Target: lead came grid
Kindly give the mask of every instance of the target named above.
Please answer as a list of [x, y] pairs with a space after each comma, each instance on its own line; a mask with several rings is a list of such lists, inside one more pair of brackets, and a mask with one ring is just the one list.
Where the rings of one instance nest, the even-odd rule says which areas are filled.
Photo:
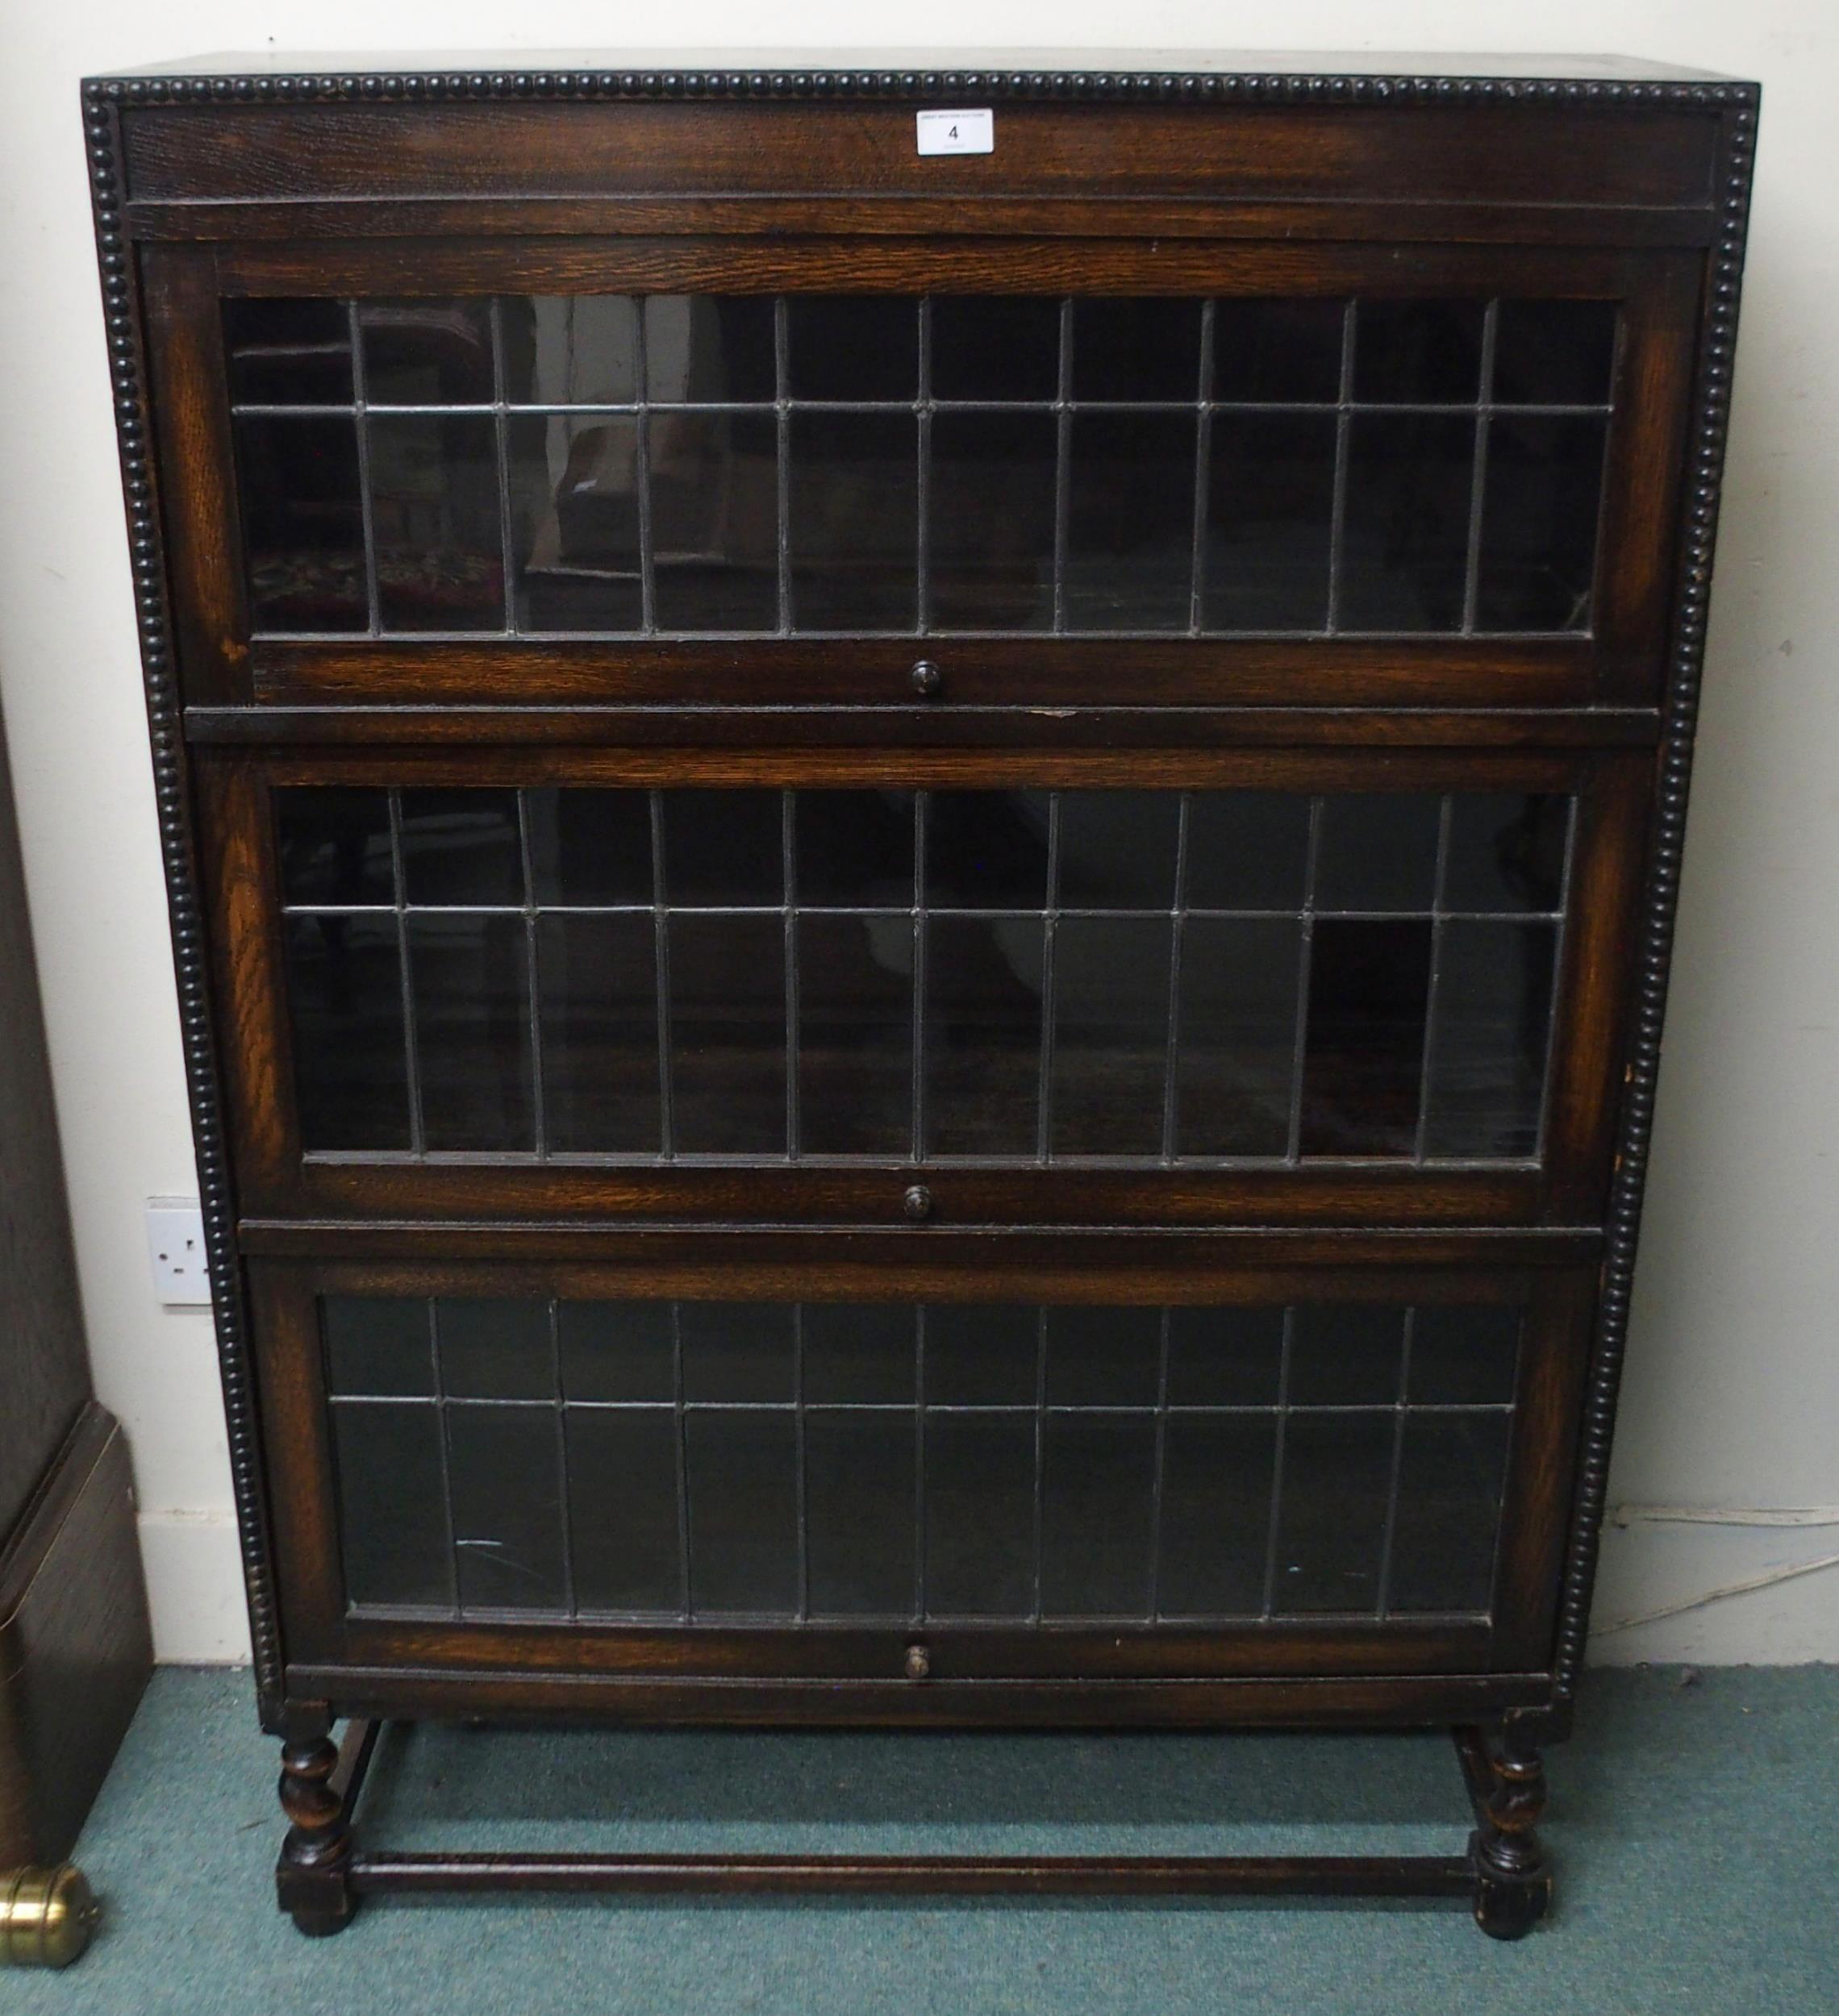
[[1587, 630], [1618, 321], [1613, 303], [1588, 301], [1132, 299], [790, 295], [228, 302], [225, 327], [254, 629], [260, 635], [1277, 635], [1546, 634]]
[[1300, 1617], [1484, 1618], [1491, 1613], [1524, 1312], [1510, 1304], [1314, 1304], [1253, 1308], [627, 1302], [332, 1296], [321, 1305], [347, 1597], [357, 1609], [675, 1622], [1278, 1622]]
[[1257, 1165], [1379, 1157], [1434, 1165], [1537, 1160], [1574, 808], [1570, 798], [1496, 794], [667, 789], [387, 790], [309, 786], [277, 791], [288, 980], [302, 1140], [311, 1153], [597, 1163], [945, 1163], [1136, 1167]]

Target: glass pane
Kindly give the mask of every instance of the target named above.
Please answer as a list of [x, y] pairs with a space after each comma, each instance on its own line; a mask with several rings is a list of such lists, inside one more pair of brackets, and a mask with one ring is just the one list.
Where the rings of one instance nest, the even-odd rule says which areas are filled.
[[327, 1389], [333, 1394], [411, 1396], [433, 1394], [435, 1389], [432, 1349], [427, 1306], [419, 1297], [335, 1295], [324, 1297], [320, 1305], [326, 1354]]
[[1413, 1315], [1408, 1397], [1416, 1403], [1510, 1403], [1514, 1397], [1522, 1311], [1510, 1304], [1419, 1304]]
[[678, 1304], [684, 1400], [689, 1404], [719, 1402], [792, 1402], [797, 1395], [794, 1307], [790, 1304], [698, 1301]]
[[487, 1404], [445, 1410], [460, 1602], [462, 1610], [503, 1610], [565, 1612], [567, 1602], [562, 1539], [559, 1424], [552, 1409]]
[[1608, 421], [1600, 416], [1515, 417], [1495, 416], [1489, 432], [1476, 607], [1476, 625], [1484, 630], [1576, 631], [1588, 627]]
[[1358, 1413], [1311, 1410], [1290, 1414], [1284, 1429], [1282, 1478], [1273, 1607], [1278, 1613], [1372, 1612], [1377, 1604], [1395, 1418], [1391, 1410]]
[[915, 1311], [903, 1304], [805, 1304], [802, 1311], [805, 1396], [807, 1404], [885, 1404], [911, 1406], [916, 1398]]
[[366, 630], [369, 620], [355, 420], [346, 415], [305, 418], [241, 415], [233, 423], [252, 627], [257, 632], [343, 632]]
[[383, 789], [323, 786], [278, 789], [274, 792], [283, 899], [290, 904], [390, 905], [395, 900], [388, 793]]
[[930, 1616], [1025, 1616], [1032, 1611], [1034, 1595], [1034, 1482], [1036, 1418], [1032, 1412], [928, 1414], [925, 1426], [925, 1527], [924, 1581], [927, 1611]]
[[1302, 935], [1296, 918], [1211, 918], [1189, 917], [1182, 932], [1178, 1053], [1176, 1153], [1183, 1156], [1282, 1156], [1288, 1151], [1294, 1080]]
[[662, 797], [666, 900], [673, 908], [778, 906], [784, 901], [782, 794], [776, 790], [726, 789], [668, 790]]
[[1554, 911], [1561, 906], [1570, 801], [1564, 797], [1510, 794], [1458, 794], [1451, 799], [1449, 856], [1445, 868], [1444, 907], [1453, 911]]
[[1153, 298], [1133, 299], [1080, 298], [1073, 306], [1072, 397], [1079, 401], [1196, 401], [1202, 395], [1199, 381], [1201, 315], [1199, 301]]
[[800, 412], [791, 417], [790, 548], [793, 628], [804, 631], [913, 630], [916, 623], [917, 419], [911, 413]]
[[1047, 1616], [1145, 1618], [1150, 1613], [1154, 1547], [1156, 1422], [1151, 1415], [1051, 1414], [1045, 1422], [1040, 1607]]
[[1616, 310], [1610, 302], [1503, 300], [1498, 306], [1492, 395], [1496, 404], [1602, 404], [1609, 401], [1615, 348]]
[[538, 631], [637, 631], [642, 623], [637, 469], [638, 423], [631, 417], [580, 418], [521, 416], [511, 419], [507, 428], [516, 622], [521, 629]]
[[1164, 791], [1069, 791], [1060, 793], [1058, 906], [1062, 910], [1078, 908], [1166, 910], [1174, 903], [1180, 806], [1178, 793]]
[[1462, 618], [1474, 468], [1474, 419], [1466, 415], [1356, 413], [1351, 419], [1339, 597], [1338, 623], [1345, 630], [1408, 632], [1457, 630]]
[[414, 1003], [415, 1039], [426, 1144], [430, 1149], [529, 1152], [534, 1146], [527, 939], [520, 916], [411, 914], [406, 926]]
[[916, 1606], [915, 1437], [912, 1417], [906, 1413], [816, 1411], [807, 1416], [805, 1431], [806, 1511], [809, 1610], [815, 1615], [912, 1617]]
[[1157, 1606], [1162, 1616], [1258, 1616], [1263, 1603], [1277, 1431], [1272, 1414], [1170, 1414], [1165, 1427], [1164, 1470], [1157, 1576]]
[[711, 916], [677, 914], [669, 923], [669, 981], [672, 1041], [673, 1115], [676, 1147], [680, 1152], [783, 1155], [786, 1146], [786, 1031], [783, 926], [778, 914]]
[[1273, 1306], [1178, 1306], [1170, 1310], [1170, 1360], [1167, 1402], [1170, 1406], [1275, 1406], [1278, 1399], [1284, 1332], [1284, 1310]]
[[460, 405], [490, 403], [494, 394], [490, 304], [482, 299], [361, 301], [358, 313], [363, 347], [366, 398], [372, 405]]
[[490, 415], [373, 415], [368, 419], [369, 475], [382, 627], [390, 631], [498, 630], [506, 623], [495, 425]]
[[907, 1154], [911, 1145], [914, 928], [910, 913], [865, 916], [807, 915], [798, 919], [799, 1145], [805, 1153]]
[[1313, 931], [1301, 1139], [1303, 1155], [1409, 1155], [1415, 1146], [1424, 1051], [1432, 929], [1429, 922], [1317, 921]]
[[348, 311], [342, 300], [230, 298], [223, 302], [224, 339], [231, 398], [238, 404], [349, 404], [354, 396]]
[[1314, 899], [1317, 911], [1429, 911], [1434, 899], [1442, 801], [1434, 797], [1345, 793], [1322, 800]]
[[928, 623], [940, 629], [1027, 631], [1050, 629], [1053, 624], [1057, 423], [1053, 413], [972, 411], [937, 414], [931, 423], [928, 505]]
[[1051, 402], [1058, 394], [1061, 304], [1056, 298], [974, 296], [937, 298], [932, 302], [931, 391], [936, 399]]
[[936, 1304], [925, 1309], [924, 1381], [928, 1406], [1035, 1406], [1040, 1372], [1040, 1312], [1033, 1306]]
[[656, 623], [661, 631], [771, 631], [778, 623], [778, 424], [772, 414], [658, 413], [649, 421], [648, 449]]
[[1232, 412], [1219, 414], [1211, 420], [1201, 623], [1213, 631], [1320, 630], [1327, 620], [1337, 423], [1334, 414]]
[[913, 401], [918, 391], [918, 303], [911, 298], [791, 296], [787, 302], [790, 394], [793, 398], [841, 402]]
[[556, 1376], [547, 1301], [533, 1298], [472, 1298], [442, 1297], [435, 1304], [442, 1390], [448, 1396], [496, 1399], [550, 1398], [556, 1391]]
[[1433, 1030], [1425, 1102], [1424, 1151], [1430, 1155], [1530, 1158], [1537, 1153], [1556, 957], [1557, 927], [1550, 923], [1515, 923], [1452, 920], [1442, 926]]
[[658, 1153], [661, 1145], [654, 922], [648, 912], [614, 915], [544, 915], [536, 930], [546, 1145], [552, 1152]]
[[401, 793], [402, 848], [407, 902], [418, 906], [523, 906], [523, 891], [518, 793], [515, 790], [465, 789], [404, 789]]
[[1044, 909], [1046, 902], [1049, 813], [1049, 796], [1040, 792], [957, 791], [929, 794], [926, 802], [925, 897], [930, 909]]
[[1154, 1406], [1160, 1384], [1162, 1312], [1156, 1308], [1068, 1306], [1048, 1310], [1045, 1397], [1049, 1406]]
[[1326, 300], [1264, 300], [1222, 299], [1215, 303], [1212, 398], [1223, 402], [1306, 402], [1332, 403], [1338, 400], [1346, 303]]
[[1362, 301], [1357, 305], [1353, 397], [1361, 402], [1474, 403], [1478, 397], [1484, 306], [1478, 302]]
[[1428, 1416], [1407, 1414], [1404, 1424], [1388, 1607], [1395, 1611], [1484, 1611], [1490, 1608], [1507, 1450], [1508, 1416], [1499, 1413]]
[[686, 1415], [691, 1604], [699, 1615], [727, 1612], [791, 1616], [799, 1598], [796, 1426], [790, 1410], [700, 1410]]
[[807, 789], [798, 792], [794, 802], [798, 902], [803, 906], [910, 907], [914, 901], [914, 794], [908, 791]]
[[675, 1382], [671, 1306], [661, 1301], [593, 1302], [562, 1302], [557, 1310], [562, 1390], [570, 1402], [669, 1402], [674, 1398]]
[[287, 993], [302, 1147], [308, 1151], [334, 1149], [407, 1150], [411, 1143], [402, 1003], [402, 972], [394, 917], [306, 916], [287, 918], [284, 929]]
[[1194, 413], [1076, 413], [1071, 423], [1064, 623], [1071, 631], [1186, 629], [1191, 613], [1197, 422]]
[[332, 1422], [340, 1551], [347, 1600], [353, 1606], [393, 1605], [451, 1609], [455, 1600], [452, 1552], [448, 1545], [440, 1411], [424, 1402], [335, 1403]]
[[1291, 1406], [1332, 1405], [1395, 1405], [1399, 1397], [1405, 1310], [1398, 1305], [1318, 1304], [1297, 1306], [1292, 1311], [1291, 1364], [1287, 1396]]
[[1050, 1150], [1055, 1155], [1103, 1154], [1153, 1156], [1160, 1152], [1163, 1131], [1163, 1094], [1169, 1042], [1171, 923], [1168, 918], [1103, 918], [1061, 917], [1055, 930], [1053, 957], [1054, 1017]]
[[507, 298], [500, 302], [507, 398], [512, 405], [575, 406], [632, 403], [637, 394], [637, 303], [626, 295]]
[[645, 790], [532, 788], [523, 793], [535, 901], [541, 906], [652, 905], [653, 896], [650, 793]]
[[1190, 798], [1186, 898], [1189, 909], [1299, 911], [1303, 905], [1308, 851], [1310, 801], [1305, 797], [1251, 793], [1197, 791]]
[[1036, 1152], [1040, 1079], [1045, 926], [1039, 914], [1030, 917], [933, 919], [927, 927], [924, 1022], [927, 1152], [936, 1155], [1031, 1156]]
[[719, 403], [773, 401], [776, 395], [774, 309], [771, 297], [654, 296], [644, 304], [648, 397], [653, 403]]
[[677, 1419], [668, 1408], [569, 1408], [565, 1414], [570, 1548], [577, 1607], [581, 1612], [680, 1612], [684, 1599], [680, 1551]]

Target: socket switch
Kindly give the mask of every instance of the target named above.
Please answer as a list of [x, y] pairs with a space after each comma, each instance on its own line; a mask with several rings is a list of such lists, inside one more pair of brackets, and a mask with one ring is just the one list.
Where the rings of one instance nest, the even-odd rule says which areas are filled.
[[212, 1300], [205, 1252], [201, 1210], [196, 1201], [157, 1198], [147, 1201], [146, 1221], [149, 1257], [157, 1300], [165, 1306], [210, 1306]]

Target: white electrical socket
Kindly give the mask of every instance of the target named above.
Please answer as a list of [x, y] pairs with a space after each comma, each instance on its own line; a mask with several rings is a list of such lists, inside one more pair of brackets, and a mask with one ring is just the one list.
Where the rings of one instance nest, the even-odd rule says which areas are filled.
[[200, 1206], [194, 1200], [153, 1198], [146, 1203], [146, 1226], [153, 1283], [157, 1299], [165, 1306], [210, 1306], [211, 1301]]

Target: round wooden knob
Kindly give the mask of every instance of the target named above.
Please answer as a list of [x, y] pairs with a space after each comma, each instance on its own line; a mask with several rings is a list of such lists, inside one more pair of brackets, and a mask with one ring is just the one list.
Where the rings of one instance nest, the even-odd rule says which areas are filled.
[[908, 1647], [905, 1660], [905, 1674], [910, 1681], [918, 1681], [925, 1680], [930, 1673], [930, 1655], [924, 1646], [916, 1643]]
[[903, 1202], [904, 1214], [911, 1222], [923, 1222], [931, 1216], [932, 1207], [932, 1193], [928, 1186], [916, 1184], [907, 1188]]
[[914, 664], [910, 674], [910, 682], [915, 693], [921, 698], [934, 698], [941, 689], [943, 676], [940, 667], [933, 661], [922, 660]]

